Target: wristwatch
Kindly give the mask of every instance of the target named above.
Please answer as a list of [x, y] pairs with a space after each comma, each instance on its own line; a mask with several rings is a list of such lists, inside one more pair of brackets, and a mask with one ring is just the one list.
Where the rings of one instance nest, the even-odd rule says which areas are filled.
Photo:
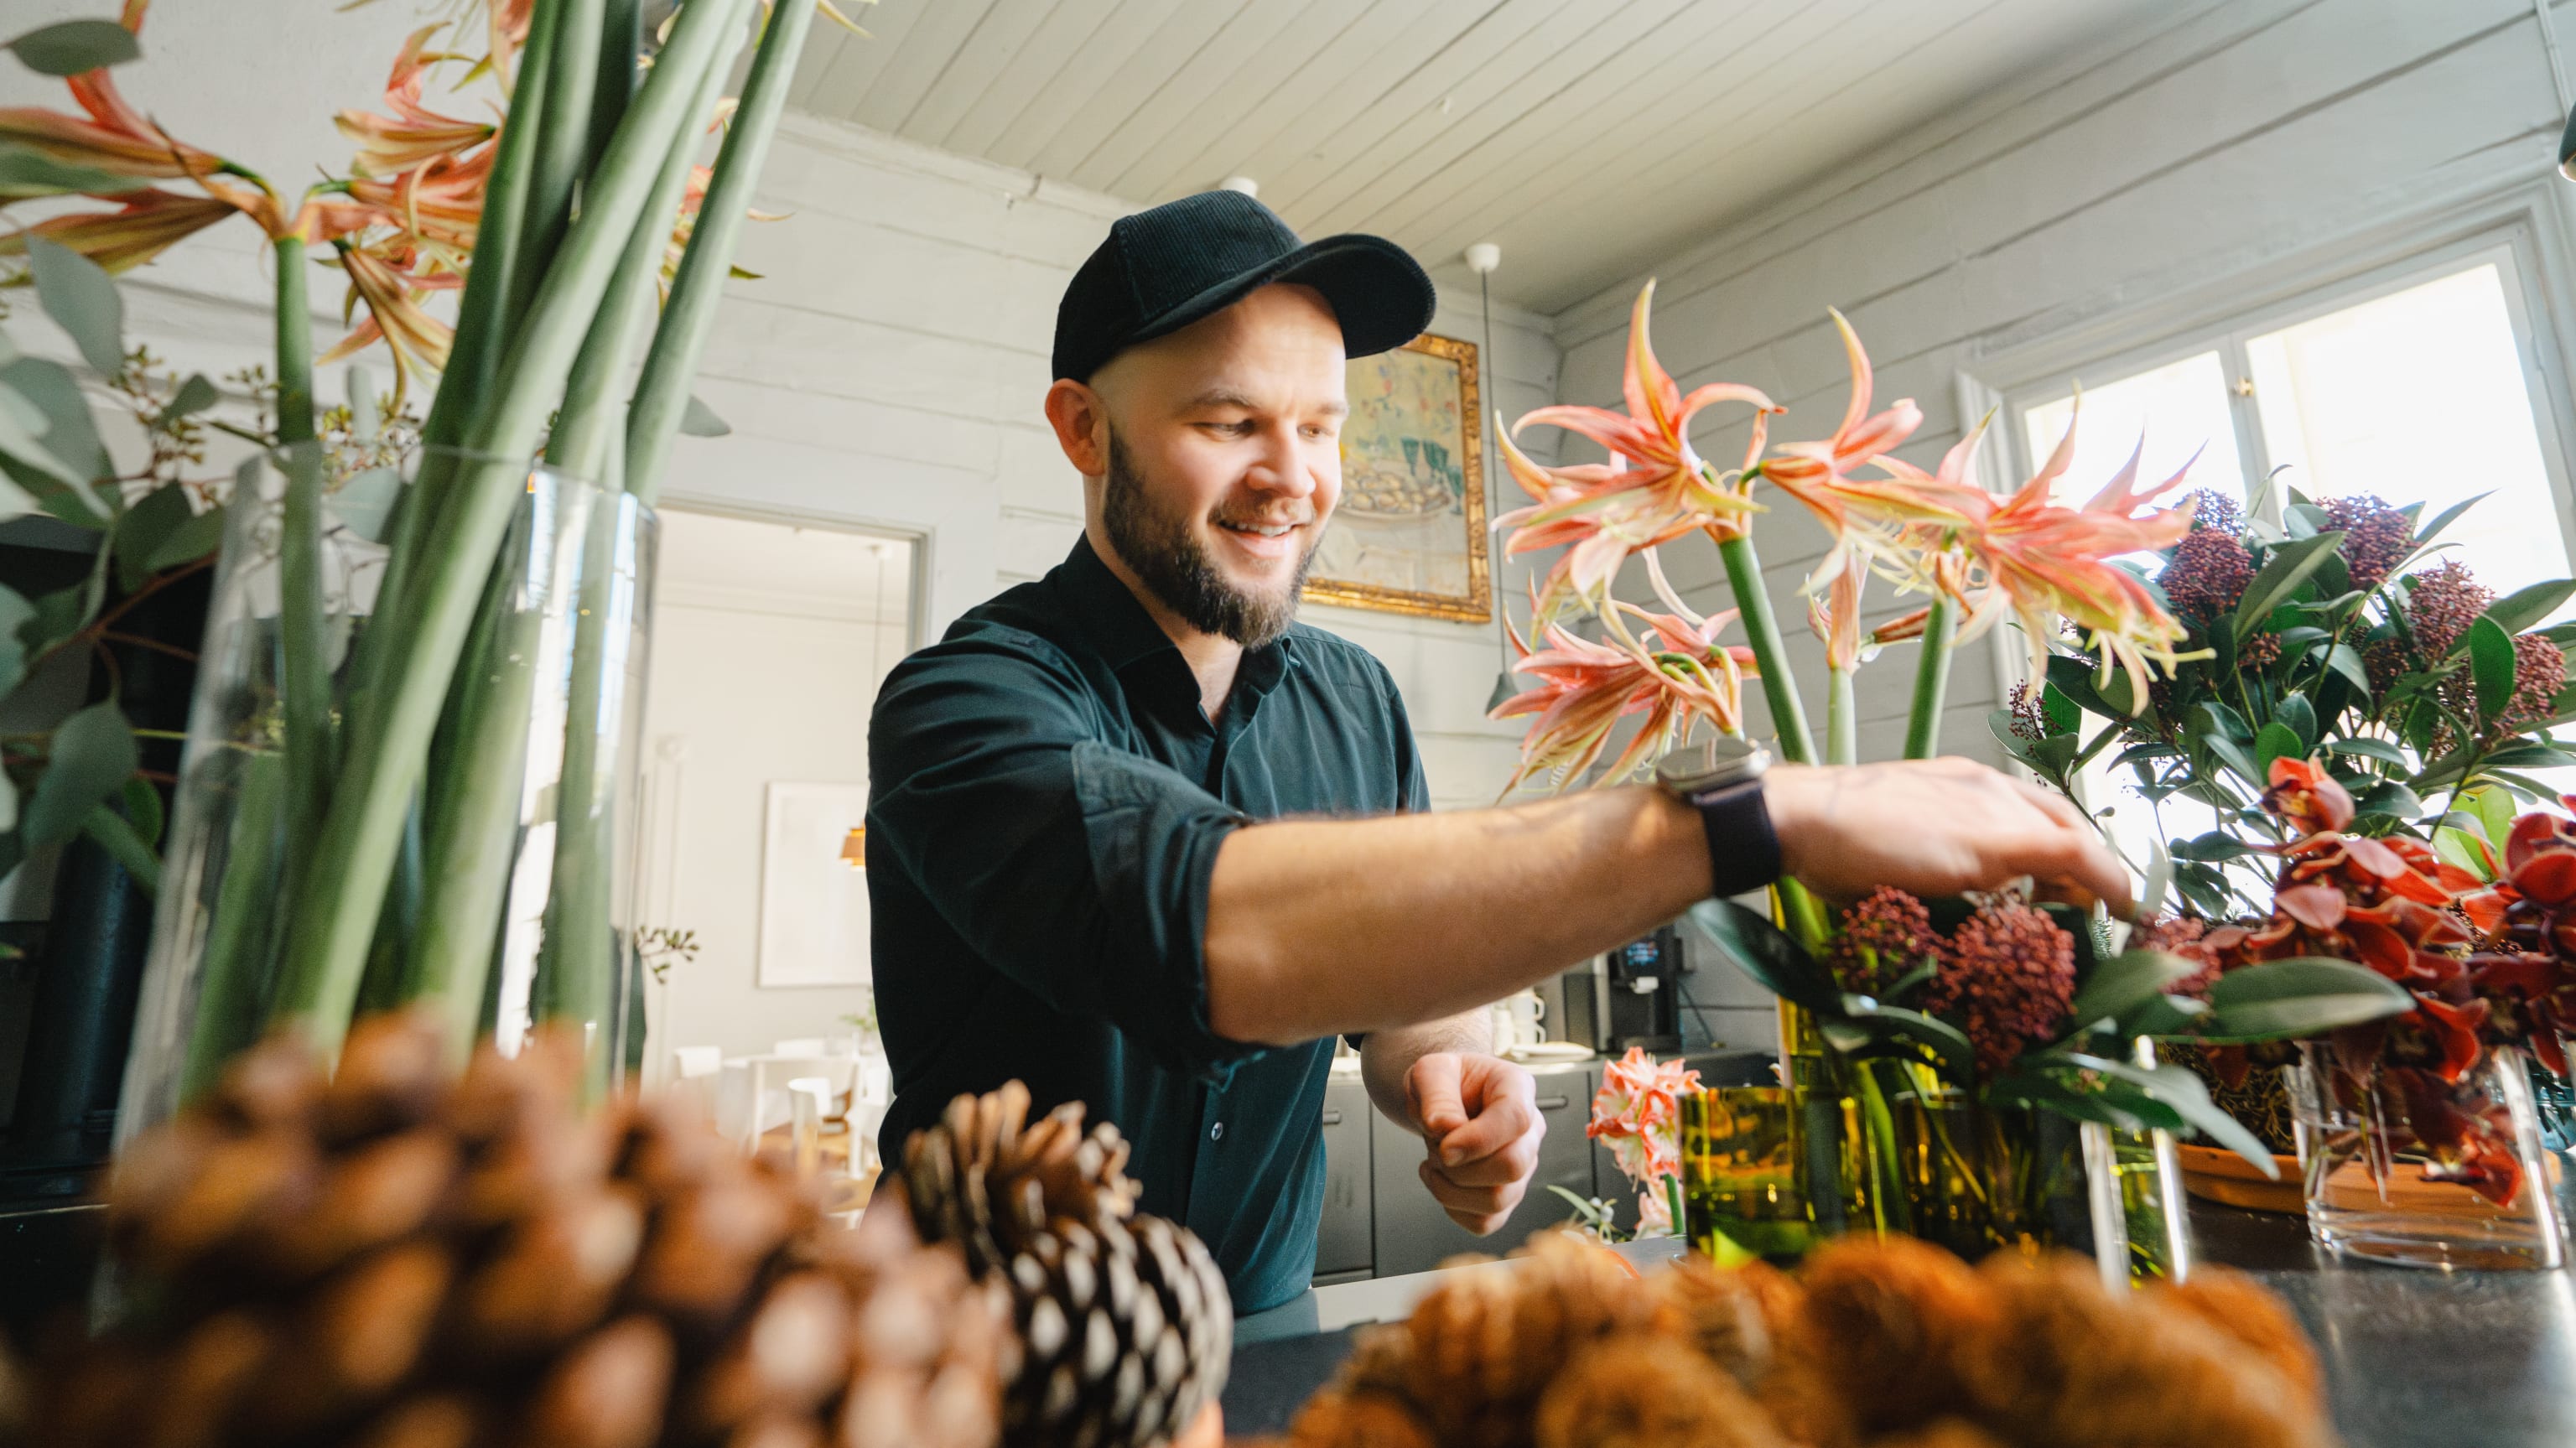
[[1782, 873], [1781, 853], [1764, 797], [1761, 777], [1773, 761], [1769, 750], [1738, 737], [1721, 736], [1667, 754], [1656, 766], [1656, 785], [1700, 814], [1706, 834], [1712, 869], [1712, 896], [1723, 898], [1769, 886]]

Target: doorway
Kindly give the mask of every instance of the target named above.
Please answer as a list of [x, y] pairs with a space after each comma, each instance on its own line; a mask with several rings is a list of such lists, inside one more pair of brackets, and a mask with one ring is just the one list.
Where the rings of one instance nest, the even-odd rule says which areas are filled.
[[672, 1075], [675, 1048], [713, 1048], [727, 1059], [771, 1052], [783, 1042], [849, 1038], [872, 1021], [862, 835], [868, 720], [880, 681], [914, 645], [916, 540], [791, 521], [671, 508], [663, 511], [653, 619], [654, 651], [644, 716], [637, 918], [648, 966], [645, 1081], [657, 1084]]

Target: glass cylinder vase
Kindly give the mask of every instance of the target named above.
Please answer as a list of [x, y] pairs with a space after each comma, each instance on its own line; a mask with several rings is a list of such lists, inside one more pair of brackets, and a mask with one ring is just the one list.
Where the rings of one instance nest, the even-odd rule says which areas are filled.
[[2076, 1122], [2037, 1108], [1995, 1105], [1939, 1080], [1926, 1066], [1877, 1062], [1894, 1143], [1895, 1189], [1890, 1193], [1880, 1226], [1937, 1243], [1972, 1261], [2006, 1248], [2030, 1252], [2060, 1247], [2091, 1253], [2095, 1242], [2085, 1157]]
[[2286, 1071], [2311, 1236], [2344, 1258], [2441, 1269], [2552, 1269], [2565, 1265], [2565, 1247], [2552, 1185], [2555, 1159], [2544, 1147], [2523, 1054], [2511, 1047], [2489, 1048], [2455, 1084], [2422, 1069], [2401, 1075], [2379, 1064], [2345, 1064], [2328, 1044], [2302, 1043], [2300, 1062]]
[[1857, 1138], [1843, 1121], [1821, 1141], [1816, 1140], [1817, 1104], [1838, 1115], [1843, 1103], [1800, 1086], [1744, 1087], [1703, 1088], [1681, 1095], [1678, 1137], [1688, 1240], [1693, 1248], [1726, 1266], [1757, 1258], [1779, 1265], [1793, 1264], [1841, 1228], [1851, 1169], [1842, 1144]]
[[[492, 570], [454, 676], [360, 985], [356, 1012], [424, 1002], [446, 1017], [459, 1059], [475, 1039], [495, 1034], [513, 1049], [533, 1018], [564, 1017], [584, 1030], [598, 1083], [614, 1074], [634, 960], [628, 927], [636, 763], [655, 530], [653, 515], [630, 497], [540, 466], [531, 470], [505, 545]], [[246, 469], [227, 506], [226, 530], [166, 846], [164, 878], [119, 1118], [119, 1141], [171, 1115], [268, 1029], [295, 895], [288, 831], [299, 779], [285, 728], [287, 636], [311, 623], [290, 610], [283, 479], [275, 469]], [[366, 659], [358, 646], [384, 592], [390, 550], [327, 508], [320, 546], [320, 637], [332, 728], [340, 728], [369, 686], [352, 677], [359, 668], [401, 669], [400, 658]]]

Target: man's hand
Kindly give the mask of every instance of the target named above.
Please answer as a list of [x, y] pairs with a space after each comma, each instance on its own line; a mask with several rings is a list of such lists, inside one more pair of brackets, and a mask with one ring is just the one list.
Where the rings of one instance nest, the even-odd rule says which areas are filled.
[[1424, 1184], [1453, 1220], [1478, 1236], [1497, 1230], [1521, 1200], [1535, 1171], [1546, 1124], [1536, 1108], [1534, 1079], [1526, 1070], [1487, 1054], [1435, 1052], [1416, 1059], [1404, 1078], [1406, 1102], [1416, 1128], [1428, 1142], [1427, 1160], [1418, 1168]]
[[1827, 897], [1848, 900], [1888, 884], [1927, 898], [1992, 887], [2017, 876], [2032, 876], [2043, 895], [2084, 906], [2101, 899], [2125, 917], [2131, 900], [2127, 872], [2078, 809], [2064, 798], [1970, 760], [1949, 757], [1838, 768], [1779, 767], [1765, 775], [1764, 790], [1787, 873]]

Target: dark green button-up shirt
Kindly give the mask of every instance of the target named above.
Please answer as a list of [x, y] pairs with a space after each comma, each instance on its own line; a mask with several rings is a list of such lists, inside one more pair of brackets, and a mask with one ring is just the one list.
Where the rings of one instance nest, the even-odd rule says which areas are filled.
[[1141, 1209], [1185, 1223], [1209, 1244], [1241, 1313], [1291, 1298], [1311, 1279], [1325, 1173], [1320, 1121], [1331, 1042], [1268, 1050], [1220, 1038], [1208, 1026], [1203, 948], [1210, 876], [1220, 843], [1242, 824], [1287, 815], [1360, 815], [1427, 808], [1427, 791], [1401, 701], [1386, 668], [1361, 648], [1304, 624], [1244, 657], [1220, 721], [1210, 724], [1186, 660], [1085, 540], [1044, 579], [1012, 589], [962, 617], [939, 644], [908, 657], [884, 681], [871, 720], [867, 868], [872, 906], [875, 998], [896, 1088], [881, 1140], [888, 1160], [955, 1095], [1025, 1080], [1038, 1111], [1080, 1100], [1132, 1140]]

